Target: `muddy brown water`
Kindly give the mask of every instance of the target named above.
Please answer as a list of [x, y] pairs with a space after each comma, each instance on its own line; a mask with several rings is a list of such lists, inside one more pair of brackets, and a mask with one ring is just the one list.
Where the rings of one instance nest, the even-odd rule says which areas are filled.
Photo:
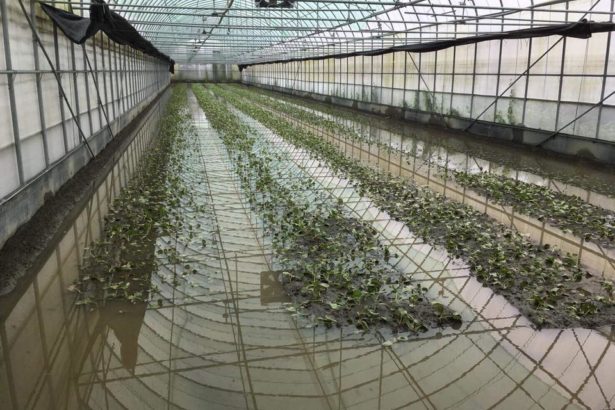
[[[193, 119], [198, 129], [198, 152], [187, 176], [205, 182], [194, 186], [207, 209], [202, 238], [212, 243], [205, 251], [175, 238], [158, 238], [156, 247], [175, 246], [200, 272], [174, 285], [172, 279], [181, 268], [162, 261], [151, 279], [160, 289], [163, 304], [114, 302], [98, 308], [75, 306], [70, 284], [77, 278], [85, 246], [100, 235], [107, 203], [103, 185], [64, 236], [55, 244], [53, 253], [17, 295], [0, 301], [0, 395], [3, 408], [184, 409], [440, 409], [611, 408], [615, 406], [615, 328], [535, 330], [511, 304], [470, 278], [466, 269], [423, 243], [413, 241], [409, 231], [383, 214], [299, 150], [294, 153], [296, 164], [325, 188], [333, 186], [355, 213], [372, 222], [401, 256], [397, 268], [413, 270], [435, 299], [442, 300], [464, 317], [460, 329], [435, 329], [401, 342], [385, 331], [363, 334], [349, 328], [308, 328], [285, 309], [286, 296], [275, 279], [267, 243], [241, 192], [222, 142], [192, 98]], [[187, 219], [205, 216], [186, 211]], [[288, 149], [279, 141], [279, 150]], [[265, 136], [276, 142], [276, 135]]]
[[264, 93], [271, 96], [279, 96], [288, 103], [352, 128], [362, 136], [403, 148], [423, 160], [438, 163], [451, 169], [467, 171], [472, 173], [481, 170], [500, 173], [529, 182], [545, 185], [552, 181], [559, 185], [563, 183], [613, 198], [615, 194], [615, 165], [598, 164], [590, 160], [565, 156], [540, 149], [472, 135], [438, 126], [419, 124], [362, 112], [352, 109], [300, 98], [276, 92], [268, 91]]

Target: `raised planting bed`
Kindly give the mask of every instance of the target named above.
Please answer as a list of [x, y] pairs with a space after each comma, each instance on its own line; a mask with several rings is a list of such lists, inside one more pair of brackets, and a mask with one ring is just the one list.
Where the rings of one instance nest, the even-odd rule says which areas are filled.
[[[488, 215], [495, 220], [515, 227], [536, 244], [552, 246], [557, 246], [563, 252], [578, 256], [579, 261], [592, 272], [600, 276], [613, 279], [615, 272], [615, 251], [598, 243], [562, 230], [559, 226], [540, 221], [530, 215], [515, 211], [512, 207], [495, 201], [487, 195], [472, 190], [468, 190], [448, 177], [452, 172], [444, 159], [429, 153], [429, 160], [423, 160], [424, 153], [403, 151], [386, 142], [358, 135], [352, 130], [336, 124], [334, 121], [285, 103], [279, 103], [263, 95], [253, 98], [264, 105], [275, 104], [275, 112], [280, 113], [293, 123], [298, 122], [299, 126], [309, 128], [319, 135], [324, 137], [348, 154], [349, 147], [353, 157], [383, 170], [412, 180], [415, 185], [426, 186], [435, 191], [443, 194], [448, 198], [470, 205], [475, 209]], [[602, 212], [610, 212], [598, 207], [594, 207]], [[567, 196], [571, 198], [579, 198], [573, 195]]]
[[587, 203], [579, 197], [557, 193], [548, 188], [484, 172], [475, 174], [455, 171], [451, 173], [458, 184], [470, 188], [500, 204], [511, 206], [517, 211], [571, 232], [587, 241], [591, 241], [608, 248], [615, 246], [615, 213]]
[[[187, 101], [187, 90], [185, 86], [174, 86], [166, 111], [161, 121], [159, 134], [140, 163], [138, 173], [113, 203], [105, 220], [104, 231], [100, 239], [91, 245], [86, 255], [79, 282], [73, 284], [72, 289], [81, 295], [76, 304], [101, 305], [113, 300], [127, 300], [133, 303], [149, 302], [156, 298], [157, 291], [151, 280], [151, 275], [158, 270], [159, 259], [163, 258], [170, 263], [181, 264], [183, 274], [192, 271], [190, 263], [184, 263], [176, 249], [172, 247], [162, 249], [156, 246], [157, 237], [166, 236], [178, 238], [193, 227], [186, 227], [183, 219], [184, 207], [200, 208], [192, 198], [190, 189], [180, 177], [190, 151], [190, 137], [193, 133]], [[161, 304], [162, 300], [158, 299], [157, 303]]]
[[570, 255], [562, 255], [546, 246], [534, 245], [516, 231], [495, 221], [466, 205], [451, 201], [427, 189], [416, 187], [404, 180], [380, 173], [347, 157], [334, 146], [303, 127], [296, 126], [275, 113], [284, 109], [279, 103], [257, 99], [252, 91], [237, 87], [211, 87], [216, 93], [247, 114], [256, 119], [288, 141], [299, 147], [306, 149], [339, 173], [354, 180], [358, 188], [378, 206], [396, 219], [404, 223], [417, 235], [430, 244], [443, 247], [453, 256], [464, 260], [478, 280], [503, 295], [539, 326], [570, 327], [577, 326], [594, 327], [614, 323], [615, 301], [612, 282], [594, 277], [578, 265], [575, 258]]
[[[452, 152], [462, 152], [467, 155], [489, 161], [507, 168], [529, 173], [577, 187], [609, 197], [615, 198], [615, 184], [613, 178], [605, 177], [605, 172], [602, 168], [594, 172], [590, 164], [582, 164], [582, 171], [574, 166], [562, 166], [560, 157], [551, 158], [551, 154], [547, 152], [523, 154], [524, 147], [514, 148], [511, 156], [511, 147], [490, 143], [486, 143], [482, 140], [476, 143], [472, 141], [461, 141], [457, 138], [442, 138], [439, 134], [434, 138], [438, 141], [423, 138], [414, 132], [410, 137], [422, 141], [429, 146], [434, 145], [440, 146]], [[329, 115], [339, 124], [345, 128], [350, 128], [344, 120], [359, 124], [370, 126], [376, 123], [378, 127], [407, 135], [408, 131], [403, 129], [408, 125], [399, 121], [382, 118], [372, 114], [366, 114], [346, 108], [270, 90], [256, 87], [240, 87], [253, 91], [257, 94]]]
[[292, 160], [288, 152], [278, 150], [257, 132], [246, 125], [226, 105], [198, 85], [193, 90], [210, 123], [220, 134], [228, 150], [244, 191], [253, 209], [262, 221], [273, 248], [275, 268], [283, 287], [294, 303], [288, 310], [328, 326], [350, 324], [365, 330], [386, 326], [396, 332], [423, 332], [435, 326], [460, 325], [461, 317], [440, 303], [431, 303], [425, 294], [427, 289], [413, 282], [411, 277], [394, 269], [389, 262], [393, 255], [378, 239], [378, 232], [365, 222], [347, 215], [343, 203], [316, 189], [314, 181], [307, 175], [295, 174], [293, 178], [288, 177], [288, 170], [292, 168]]

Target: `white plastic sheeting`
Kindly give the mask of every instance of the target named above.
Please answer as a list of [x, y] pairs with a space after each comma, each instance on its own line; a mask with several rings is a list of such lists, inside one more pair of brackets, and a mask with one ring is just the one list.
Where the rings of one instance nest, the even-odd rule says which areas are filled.
[[[129, 120], [124, 114], [136, 115], [138, 110], [130, 111], [150, 100], [169, 83], [168, 65], [155, 59], [109, 41], [104, 35], [97, 35], [82, 47], [70, 43], [61, 32], [55, 30], [36, 2], [22, 0], [52, 62], [53, 68], [48, 64], [42, 49], [37, 42], [18, 1], [3, 2], [3, 22], [0, 34], [0, 122], [3, 126], [0, 135], [0, 203], [65, 158], [83, 143], [77, 124], [88, 139], [107, 128], [107, 118], [115, 134]], [[58, 71], [69, 103], [62, 100], [54, 69]], [[71, 117], [71, 108], [77, 118]], [[88, 65], [86, 54], [92, 69]]]
[[[501, 40], [448, 48], [437, 52], [394, 54], [251, 66], [244, 70], [242, 80], [246, 82], [415, 110], [433, 115], [496, 123], [549, 133], [582, 137], [582, 142], [556, 142], [560, 151], [597, 156], [594, 147], [587, 146], [587, 139], [608, 144], [615, 143], [615, 60], [613, 33], [599, 33], [586, 40], [556, 36], [523, 40]], [[254, 64], [355, 53], [517, 30], [576, 23], [580, 21], [613, 22], [613, 2], [609, 0], [409, 0], [402, 1], [342, 0], [297, 1], [291, 8], [258, 8], [253, 0], [116, 0], [112, 8], [124, 16], [157, 47], [179, 62], [193, 64], [205, 63]], [[614, 161], [609, 155], [601, 160]]]
[[613, 34], [597, 34], [587, 40], [554, 37], [486, 42], [422, 54], [400, 52], [376, 56], [361, 56], [339, 59], [256, 65], [243, 69], [242, 80], [250, 84], [271, 86], [292, 91], [296, 90], [357, 101], [410, 109], [440, 115], [482, 120], [552, 132], [558, 132], [611, 143], [615, 141], [615, 95], [608, 96], [615, 91], [615, 60]]

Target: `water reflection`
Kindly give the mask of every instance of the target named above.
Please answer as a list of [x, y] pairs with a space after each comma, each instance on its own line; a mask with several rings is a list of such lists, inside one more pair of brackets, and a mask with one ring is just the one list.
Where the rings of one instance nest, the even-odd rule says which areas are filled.
[[[347, 156], [394, 176], [398, 176], [412, 181], [414, 185], [427, 187], [449, 199], [468, 205], [478, 211], [486, 214], [499, 223], [513, 227], [540, 245], [547, 244], [564, 254], [577, 255], [579, 262], [595, 276], [615, 279], [615, 250], [582, 238], [548, 223], [516, 211], [513, 207], [501, 204], [493, 198], [456, 183], [455, 179], [449, 177], [451, 170], [472, 173], [484, 171], [544, 186], [557, 192], [578, 196], [585, 201], [609, 210], [615, 210], [615, 199], [606, 195], [565, 183], [551, 177], [508, 168], [498, 162], [494, 163], [474, 156], [467, 152], [454, 152], [430, 140], [426, 141], [392, 132], [371, 123], [357, 122], [296, 105], [298, 109], [305, 110], [346, 126], [366, 138], [356, 139], [348, 132], [338, 130], [332, 131], [327, 127], [305, 121], [292, 114], [280, 113], [286, 120], [301, 127], [307, 128], [331, 143]], [[615, 187], [615, 174], [601, 173], [602, 180], [612, 180]], [[570, 172], [577, 168], [563, 162], [561, 168]], [[584, 182], [592, 181], [592, 177], [583, 177]], [[499, 146], [493, 145], [495, 151]]]
[[[243, 198], [223, 146], [193, 102], [195, 122], [199, 125], [199, 148], [188, 178], [207, 181], [194, 186], [208, 211], [201, 236], [185, 244], [174, 238], [157, 238], [156, 249], [174, 245], [199, 272], [186, 281], [172, 282], [180, 268], [163, 261], [151, 280], [162, 291], [161, 303], [152, 305], [112, 302], [97, 310], [73, 306], [74, 296], [67, 288], [78, 275], [78, 266], [85, 244], [100, 231], [102, 201], [96, 199], [72, 227], [24, 292], [10, 303], [3, 299], [1, 322], [0, 393], [6, 408], [91, 408], [298, 409], [515, 408], [609, 408], [615, 406], [615, 378], [611, 377], [615, 362], [615, 327], [596, 331], [577, 329], [535, 331], [507, 300], [489, 291], [469, 276], [465, 267], [425, 244], [353, 191], [346, 181], [337, 178], [299, 149], [292, 153], [298, 165], [324, 189], [343, 198], [350, 211], [376, 225], [384, 240], [397, 250], [396, 267], [413, 272], [434, 298], [445, 302], [465, 317], [461, 329], [435, 329], [416, 337], [387, 346], [394, 336], [384, 333], [362, 334], [350, 329], [305, 328], [285, 310], [263, 234]], [[204, 251], [195, 245], [203, 238], [212, 244]], [[186, 218], [204, 216], [187, 210]]]
[[434, 166], [472, 173], [487, 171], [515, 179], [548, 187], [556, 191], [578, 196], [590, 203], [610, 209], [615, 210], [615, 174], [612, 166], [603, 166], [581, 161], [563, 160], [561, 156], [542, 151], [533, 151], [529, 148], [493, 142], [476, 136], [469, 136], [462, 132], [403, 121], [384, 119], [380, 116], [365, 114], [358, 116], [356, 112], [340, 107], [319, 104], [314, 102], [285, 97], [286, 103], [348, 127], [369, 140], [387, 144], [408, 154], [410, 162], [417, 162], [418, 166]]
[[147, 304], [143, 302], [133, 304], [125, 301], [112, 301], [107, 305], [100, 309], [100, 318], [97, 325], [98, 329], [94, 334], [100, 334], [107, 329], [113, 330], [113, 336], [120, 342], [120, 361], [125, 369], [134, 374], [138, 359], [139, 341], [139, 336], [146, 312]]

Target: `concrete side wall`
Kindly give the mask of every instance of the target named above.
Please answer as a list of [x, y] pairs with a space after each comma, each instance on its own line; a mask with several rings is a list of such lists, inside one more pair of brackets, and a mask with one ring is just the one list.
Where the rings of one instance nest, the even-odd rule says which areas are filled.
[[[29, 219], [44, 202], [45, 195], [55, 192], [92, 158], [84, 142], [84, 136], [94, 154], [100, 152], [112, 138], [169, 84], [168, 66], [161, 61], [111, 41], [100, 33], [81, 46], [72, 44], [60, 31], [56, 30], [36, 2], [29, 0], [22, 0], [42, 42], [42, 48], [35, 40], [33, 33], [17, 1], [0, 1], [2, 20], [0, 38], [0, 173], [0, 246], [18, 227]], [[57, 82], [54, 70], [60, 75], [62, 88]], [[43, 51], [43, 47], [51, 61], [49, 65]], [[62, 97], [62, 90], [68, 99], [68, 104]]]
[[203, 82], [225, 82], [240, 81], [241, 75], [236, 65], [220, 64], [176, 64], [175, 69], [175, 74], [172, 81]]
[[[492, 41], [421, 54], [400, 52], [384, 55], [258, 65], [243, 69], [242, 82], [332, 101], [374, 112], [380, 112], [418, 121], [443, 124], [451, 128], [464, 129], [471, 126], [468, 132], [546, 147], [555, 151], [595, 158], [601, 161], [615, 163], [615, 95], [608, 96], [615, 91], [615, 33], [600, 33], [589, 39], [562, 38], [557, 36], [527, 40]], [[600, 1], [596, 9], [612, 11], [612, 2]], [[594, 20], [604, 20], [603, 14]]]

